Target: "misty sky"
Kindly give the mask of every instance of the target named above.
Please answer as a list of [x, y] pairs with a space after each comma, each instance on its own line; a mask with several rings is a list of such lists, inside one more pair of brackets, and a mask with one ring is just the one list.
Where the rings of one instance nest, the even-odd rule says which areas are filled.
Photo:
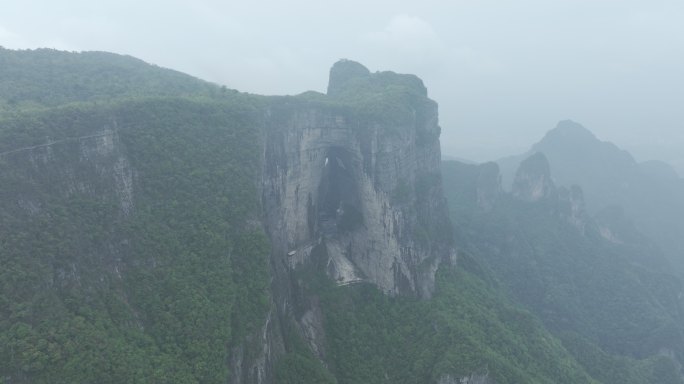
[[671, 161], [684, 175], [684, 0], [578, 0], [458, 1], [314, 1], [108, 0], [20, 1], [0, 0], [0, 45], [9, 48], [49, 47], [68, 50], [102, 50], [133, 55], [149, 62], [175, 69], [243, 91], [265, 94], [294, 94], [309, 90], [325, 91], [329, 67], [341, 57], [361, 62], [372, 70], [388, 70], [417, 74], [425, 81], [431, 97], [440, 104], [443, 153], [481, 161], [524, 151], [563, 118], [577, 120], [605, 140], [609, 140], [633, 152], [639, 161], [654, 158]]

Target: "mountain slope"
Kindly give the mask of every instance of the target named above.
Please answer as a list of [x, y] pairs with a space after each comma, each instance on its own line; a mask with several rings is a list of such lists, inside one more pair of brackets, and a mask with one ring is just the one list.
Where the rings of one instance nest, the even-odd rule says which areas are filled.
[[[387, 72], [372, 73], [358, 63], [343, 60], [332, 67], [328, 95], [311, 92], [294, 97], [262, 97], [236, 93], [126, 57], [107, 54], [1, 50], [5, 70], [19, 75], [2, 79], [6, 109], [0, 116], [0, 381], [15, 383], [134, 382], [226, 383], [384, 383], [393, 382], [464, 383], [610, 383], [621, 377], [636, 382], [671, 382], [672, 363], [666, 358], [651, 358], [639, 362], [597, 349], [595, 340], [552, 335], [538, 317], [510, 299], [476, 244], [455, 242], [442, 191], [437, 108], [418, 77]], [[484, 210], [496, 209], [501, 191], [496, 170], [485, 165], [473, 180], [475, 201]], [[622, 372], [589, 370], [576, 351], [587, 351], [611, 367], [626, 367]], [[676, 316], [660, 311], [658, 297], [650, 320], [658, 327]], [[668, 282], [637, 296], [651, 298], [655, 288], [670, 292]], [[630, 229], [619, 227], [616, 236]]]
[[[1, 123], [4, 145], [22, 141], [34, 132], [52, 132], [54, 143], [5, 154], [0, 159], [1, 192], [0, 225], [2, 295], [0, 301], [0, 372], [10, 382], [218, 382], [228, 375], [228, 346], [238, 344], [265, 316], [268, 306], [268, 241], [260, 229], [245, 224], [259, 216], [254, 179], [258, 176], [259, 142], [252, 111], [177, 99], [138, 101], [92, 108], [60, 108]], [[81, 139], [61, 140], [85, 135]]]
[[579, 124], [569, 121], [562, 121], [527, 153], [497, 161], [501, 167], [504, 187], [510, 185], [515, 170], [522, 160], [537, 152], [542, 152], [547, 157], [553, 171], [554, 182], [559, 185], [579, 185], [584, 191], [587, 208], [592, 215], [614, 205], [620, 206], [640, 231], [657, 242], [680, 275], [684, 272], [684, 221], [680, 219], [684, 214], [684, 180], [677, 175], [670, 166], [661, 162], [637, 163], [628, 152], [622, 150], [611, 143], [601, 141]]
[[[474, 181], [483, 176], [497, 181], [496, 165], [478, 166], [445, 161], [443, 168], [446, 194], [450, 204], [452, 220], [457, 230], [457, 242], [481, 261], [517, 300], [542, 319], [545, 326], [563, 340], [563, 345], [574, 353], [576, 358], [593, 377], [607, 383], [640, 382], [660, 383], [663, 377], [669, 377], [669, 382], [681, 382], [674, 362], [681, 361], [684, 343], [682, 324], [684, 309], [680, 297], [682, 288], [681, 281], [670, 273], [667, 261], [657, 254], [657, 249], [606, 240], [602, 232], [610, 229], [618, 233], [619, 220], [596, 222], [586, 213], [580, 188], [557, 188], [549, 179], [549, 166], [544, 156], [538, 153], [522, 162], [516, 176], [513, 193], [480, 191], [482, 183]], [[488, 194], [496, 197], [485, 207], [478, 204], [477, 195]], [[642, 368], [624, 370], [626, 364]], [[588, 353], [593, 354], [597, 359], [585, 359]], [[675, 360], [661, 359], [661, 355], [671, 356]], [[643, 359], [628, 363], [628, 359]], [[652, 369], [652, 374], [643, 375]]]

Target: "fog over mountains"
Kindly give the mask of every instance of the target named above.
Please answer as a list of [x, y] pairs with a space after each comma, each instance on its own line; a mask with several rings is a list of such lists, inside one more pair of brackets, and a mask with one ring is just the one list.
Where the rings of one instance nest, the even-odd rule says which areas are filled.
[[432, 99], [440, 104], [443, 153], [480, 162], [524, 151], [559, 120], [571, 118], [581, 122], [599, 137], [630, 151], [638, 161], [665, 160], [684, 175], [684, 114], [682, 110], [684, 82], [684, 53], [679, 48], [684, 40], [684, 4], [678, 0], [576, 0], [470, 1], [448, 2], [430, 0], [419, 3], [407, 0], [366, 2], [351, 0], [344, 5], [325, 1], [295, 0], [287, 3], [269, 0], [245, 3], [202, 0], [165, 2], [98, 1], [96, 5], [82, 0], [59, 1], [27, 0], [3, 2], [0, 17], [0, 46], [16, 49], [47, 47], [71, 51], [98, 50], [127, 54], [241, 91], [262, 94], [298, 94], [308, 90], [325, 91], [329, 65], [342, 58], [358, 60], [374, 70], [389, 70], [416, 74], [424, 80]]
[[501, 159], [497, 161], [502, 171], [502, 182], [505, 188], [510, 188], [515, 171], [522, 160], [535, 153], [542, 153], [546, 156], [553, 171], [554, 181], [559, 185], [578, 185], [583, 189], [588, 211], [595, 214], [607, 209], [623, 209], [626, 216], [644, 233], [658, 242], [680, 273], [683, 267], [684, 239], [684, 181], [670, 164], [660, 161], [638, 162], [626, 151], [609, 142], [599, 140], [588, 130], [576, 122], [567, 120], [559, 122], [557, 126], [551, 130], [525, 154]]
[[525, 383], [683, 384], [684, 326], [682, 228], [682, 179], [663, 162], [641, 163], [615, 145], [600, 140], [576, 122], [562, 121], [524, 154], [482, 164], [441, 159], [439, 107], [418, 75], [370, 70], [356, 61], [340, 60], [331, 65], [326, 93], [311, 91], [294, 96], [266, 96], [244, 93], [133, 58], [112, 53], [0, 49], [0, 352], [0, 382], [9, 383], [338, 383], [518, 384]]

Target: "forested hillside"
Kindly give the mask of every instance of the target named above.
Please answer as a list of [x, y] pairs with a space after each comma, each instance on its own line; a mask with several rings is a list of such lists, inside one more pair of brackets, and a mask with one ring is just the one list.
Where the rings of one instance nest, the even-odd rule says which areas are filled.
[[504, 187], [508, 188], [513, 180], [516, 170], [521, 161], [536, 152], [543, 152], [554, 170], [553, 177], [559, 185], [576, 184], [582, 188], [586, 196], [587, 209], [593, 214], [606, 209], [620, 208], [639, 230], [658, 244], [680, 277], [684, 277], [684, 222], [684, 180], [666, 163], [658, 161], [637, 162], [631, 154], [612, 143], [600, 140], [586, 128], [574, 121], [561, 121], [525, 154], [505, 158], [498, 161], [501, 167]]
[[246, 224], [259, 216], [255, 180], [259, 171], [259, 135], [251, 109], [176, 99], [125, 102], [103, 106], [63, 107], [2, 122], [2, 150], [35, 144], [48, 134], [53, 144], [7, 153], [0, 160], [2, 193], [0, 230], [2, 299], [0, 323], [1, 372], [13, 382], [218, 382], [227, 377], [228, 348], [257, 327], [268, 309], [268, 241], [259, 226]]
[[50, 49], [24, 50], [11, 50], [0, 47], [0, 113], [8, 113], [23, 109], [47, 107], [51, 107], [71, 102], [83, 102], [94, 103], [110, 101], [119, 98], [160, 96], [214, 95], [230, 92], [214, 84], [208, 83], [179, 72], [150, 65], [136, 58], [105, 52], [67, 52]]
[[[70, 53], [51, 50], [15, 51], [0, 49], [0, 383], [466, 383], [681, 383], [682, 330], [679, 280], [671, 276], [656, 247], [609, 243], [601, 234], [604, 227], [616, 235], [634, 230], [613, 211], [591, 220], [575, 211], [576, 192], [551, 188], [550, 198], [532, 202], [518, 201], [501, 190], [496, 167], [446, 163], [440, 175], [437, 109], [419, 78], [390, 72], [372, 73], [358, 63], [343, 61], [335, 65], [327, 95], [310, 92], [297, 96], [267, 97], [242, 94], [131, 58], [107, 53]], [[448, 199], [453, 227], [447, 218], [442, 189]]]
[[[562, 340], [564, 345], [593, 377], [607, 383], [680, 382], [677, 366], [666, 355], [680, 362], [684, 344], [682, 324], [683, 308], [680, 296], [682, 285], [657, 247], [646, 243], [623, 242], [606, 235], [630, 227], [620, 215], [592, 217], [585, 211], [581, 189], [560, 187], [550, 184], [547, 195], [525, 200], [524, 191], [514, 189], [511, 195], [502, 191], [497, 164], [471, 165], [455, 162], [445, 162], [443, 166], [445, 188], [459, 244], [481, 262], [501, 282], [503, 290], [536, 314], [550, 331]], [[544, 168], [532, 163], [547, 160], [542, 155], [527, 159], [518, 170], [515, 184], [520, 185], [519, 179], [549, 180], [548, 165]]]

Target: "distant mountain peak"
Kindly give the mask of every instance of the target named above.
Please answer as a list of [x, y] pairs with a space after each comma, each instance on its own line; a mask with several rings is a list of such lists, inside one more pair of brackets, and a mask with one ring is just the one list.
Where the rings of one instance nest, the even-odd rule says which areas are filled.
[[584, 132], [593, 136], [589, 130], [579, 123], [578, 123], [573, 120], [569, 119], [565, 119], [558, 122], [554, 129], [556, 130], [570, 132]]
[[547, 132], [543, 139], [535, 145], [535, 148], [547, 145], [561, 144], [566, 145], [583, 145], [599, 143], [600, 141], [592, 132], [577, 122], [570, 120], [563, 120], [557, 123], [555, 128]]

